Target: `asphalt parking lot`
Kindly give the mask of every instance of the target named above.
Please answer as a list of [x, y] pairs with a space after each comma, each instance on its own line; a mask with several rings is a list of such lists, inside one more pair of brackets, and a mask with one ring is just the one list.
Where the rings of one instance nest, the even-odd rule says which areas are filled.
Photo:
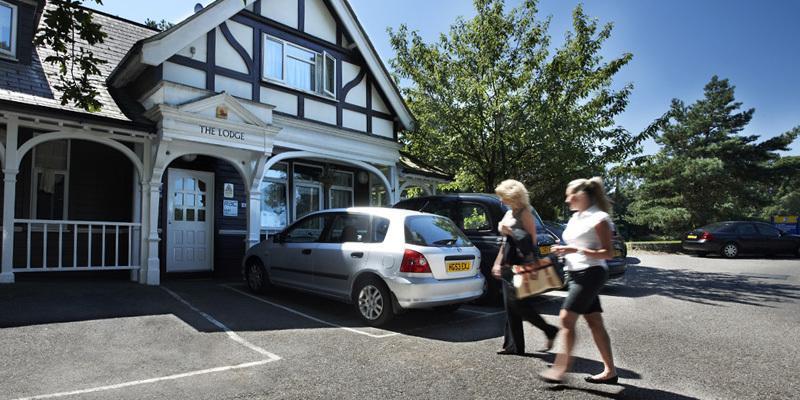
[[[738, 268], [726, 260], [700, 259], [683, 256], [642, 256], [642, 264], [606, 289], [602, 299], [619, 366], [621, 385], [600, 387], [583, 383], [581, 376], [602, 369], [585, 326], [580, 325], [575, 371], [565, 385], [547, 385], [535, 379], [536, 373], [547, 367], [554, 355], [534, 351], [543, 344], [543, 334], [526, 325], [527, 357], [495, 355], [501, 344], [504, 315], [501, 309], [468, 305], [451, 314], [418, 310], [399, 316], [383, 329], [364, 327], [350, 306], [300, 293], [283, 290], [263, 296], [251, 295], [241, 283], [206, 280], [167, 281], [159, 288], [118, 281], [25, 282], [0, 288], [0, 399], [44, 398], [195, 399], [265, 398], [525, 398], [758, 398], [785, 398], [797, 393], [797, 345], [798, 319], [796, 311], [800, 296], [800, 261], [789, 260], [772, 263], [739, 259], [741, 265], [759, 265], [743, 273], [725, 269]], [[539, 310], [549, 322], [555, 323], [562, 293], [554, 292], [540, 298]]]

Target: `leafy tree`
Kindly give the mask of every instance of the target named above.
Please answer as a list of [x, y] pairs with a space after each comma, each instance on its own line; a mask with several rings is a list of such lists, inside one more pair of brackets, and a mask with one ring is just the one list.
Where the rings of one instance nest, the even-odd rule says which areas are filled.
[[778, 151], [786, 150], [800, 133], [800, 128], [758, 143], [759, 135], [740, 135], [752, 117], [755, 109], [740, 111], [741, 103], [735, 101], [734, 88], [728, 81], [714, 76], [705, 87], [704, 98], [687, 107], [681, 100], [673, 100], [668, 116], [670, 120], [656, 133], [655, 141], [663, 147], [656, 154], [635, 159], [633, 172], [642, 182], [629, 208], [629, 221], [668, 234], [674, 234], [715, 221], [756, 217], [761, 215], [763, 207], [769, 204], [775, 187], [780, 183], [776, 178], [791, 165], [781, 161]]
[[164, 31], [169, 29], [173, 27], [175, 24], [171, 22], [169, 22], [164, 19], [160, 21], [150, 20], [152, 19], [147, 18], [145, 21], [145, 25], [151, 28], [156, 29], [160, 31]]
[[[97, 66], [107, 63], [106, 61], [96, 57], [92, 51], [87, 49], [85, 45], [92, 46], [103, 42], [106, 35], [101, 29], [101, 25], [92, 21], [92, 12], [82, 7], [82, 0], [49, 0], [50, 5], [44, 13], [44, 24], [38, 30], [34, 39], [34, 45], [50, 47], [56, 53], [45, 58], [44, 62], [57, 65], [59, 69], [58, 82], [54, 87], [61, 92], [61, 105], [71, 103], [90, 112], [100, 111], [102, 104], [98, 99], [99, 93], [93, 84], [103, 84], [93, 81], [102, 74]], [[101, 5], [103, 0], [91, 0]]]
[[534, 202], [547, 217], [557, 208], [544, 206], [561, 203], [565, 184], [573, 178], [602, 173], [607, 163], [620, 162], [637, 149], [644, 135], [634, 135], [614, 124], [614, 118], [626, 108], [632, 85], [626, 85], [617, 90], [612, 89], [612, 77], [633, 58], [630, 53], [606, 62], [599, 54], [602, 45], [611, 36], [612, 24], [600, 25], [585, 15], [581, 5], [575, 8], [573, 14], [573, 31], [567, 33], [563, 46], [551, 50], [551, 39], [548, 33], [550, 18], [537, 18], [537, 1], [526, 0], [518, 7], [506, 11], [503, 0], [474, 0], [477, 16], [468, 20], [460, 18], [435, 43], [425, 43], [417, 32], [410, 32], [405, 25], [389, 32], [396, 56], [391, 63], [408, 104], [417, 119], [414, 129], [403, 133], [402, 140], [407, 151], [424, 161], [444, 169], [456, 177], [451, 189], [491, 192], [502, 179], [515, 178], [528, 185]]

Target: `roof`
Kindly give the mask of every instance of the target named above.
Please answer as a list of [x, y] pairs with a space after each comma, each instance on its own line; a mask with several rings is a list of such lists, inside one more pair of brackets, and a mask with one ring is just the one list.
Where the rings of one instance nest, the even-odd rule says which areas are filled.
[[[226, 21], [254, 2], [250, 0], [217, 0], [215, 1], [168, 30], [143, 39], [129, 47], [130, 50], [118, 67], [111, 75], [109, 81], [115, 87], [121, 87], [134, 78], [148, 65], [158, 66], [202, 35], [208, 32], [209, 27], [215, 27]], [[411, 129], [414, 119], [401, 94], [347, 0], [329, 0], [332, 9], [342, 22], [358, 48], [377, 83], [383, 91], [404, 127]]]
[[405, 152], [400, 152], [401, 156], [399, 160], [403, 171], [409, 174], [414, 174], [447, 181], [453, 180], [453, 177], [441, 169], [422, 162]]
[[[92, 10], [93, 20], [101, 25], [103, 31], [107, 34], [104, 43], [91, 46], [80, 40], [82, 46], [93, 52], [98, 58], [106, 60], [106, 64], [98, 66], [102, 75], [94, 79], [95, 87], [99, 93], [98, 100], [104, 105], [100, 111], [92, 113], [70, 104], [61, 106], [61, 94], [55, 87], [58, 81], [58, 66], [42, 62], [46, 57], [55, 54], [50, 48], [40, 47], [33, 52], [32, 65], [8, 62], [0, 62], [0, 100], [34, 106], [46, 109], [56, 109], [73, 114], [78, 117], [88, 116], [126, 123], [132, 122], [122, 111], [109, 92], [105, 84], [107, 78], [135, 43], [158, 32], [141, 24]], [[48, 4], [48, 8], [54, 7]]]

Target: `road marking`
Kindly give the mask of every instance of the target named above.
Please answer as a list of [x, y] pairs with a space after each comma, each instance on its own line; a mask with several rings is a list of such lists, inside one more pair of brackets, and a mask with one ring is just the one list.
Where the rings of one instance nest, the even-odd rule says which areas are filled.
[[350, 332], [367, 336], [373, 338], [384, 338], [399, 335], [395, 332], [378, 335], [352, 328], [346, 327], [327, 321], [317, 318], [285, 306], [269, 301], [265, 299], [243, 291], [226, 284], [220, 286], [222, 286], [228, 289], [250, 298], [270, 305], [300, 316], [320, 323], [334, 327], [343, 329]]
[[277, 360], [275, 359], [267, 359], [258, 361], [235, 365], [199, 370], [178, 374], [148, 379], [127, 382], [111, 385], [65, 392], [56, 393], [19, 398], [14, 400], [29, 400], [53, 398], [69, 396], [113, 390], [134, 386], [159, 382], [164, 381], [181, 379], [194, 376], [234, 370], [257, 367]]
[[208, 314], [200, 310], [171, 290], [165, 287], [161, 286], [161, 288], [177, 300], [201, 315], [210, 322], [225, 332], [230, 339], [258, 353], [268, 357], [272, 361], [280, 360], [280, 357], [261, 348], [249, 342], [234, 332], [226, 326]]

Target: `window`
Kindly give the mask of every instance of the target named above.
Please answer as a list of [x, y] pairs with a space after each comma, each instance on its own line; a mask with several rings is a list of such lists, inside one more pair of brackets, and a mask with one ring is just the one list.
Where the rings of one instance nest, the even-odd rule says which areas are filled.
[[369, 233], [370, 221], [369, 215], [357, 214], [337, 214], [332, 222], [328, 242], [331, 243], [342, 243], [355, 242], [366, 243], [371, 242]]
[[483, 206], [476, 204], [463, 204], [461, 207], [461, 215], [463, 223], [463, 229], [473, 231], [490, 231], [492, 228], [491, 220], [487, 211]]
[[322, 234], [327, 216], [324, 214], [312, 216], [298, 222], [297, 224], [293, 225], [287, 233], [284, 240], [287, 243], [307, 243], [318, 242]]
[[13, 5], [0, 1], [0, 53], [15, 56], [17, 17], [16, 19], [17, 7]]
[[769, 236], [778, 237], [776, 236], [781, 236], [781, 231], [776, 228], [772, 226], [764, 224], [756, 224], [756, 226], [758, 230], [762, 235]]
[[336, 59], [326, 52], [320, 53], [315, 52], [274, 37], [265, 36], [264, 47], [263, 78], [270, 80], [277, 81], [291, 87], [305, 91], [312, 92], [330, 97], [336, 97]]
[[260, 187], [260, 191], [262, 195], [261, 214], [261, 228], [269, 230], [279, 230], [285, 228], [288, 223], [288, 165], [280, 162], [267, 171]]
[[415, 216], [407, 217], [405, 221], [405, 235], [406, 243], [416, 245], [430, 247], [463, 247], [472, 245], [468, 238], [449, 219], [436, 216]]
[[749, 224], [744, 224], [738, 225], [737, 230], [739, 234], [750, 235], [757, 234], [757, 233], [753, 225], [748, 223]]
[[61, 220], [66, 219], [68, 193], [70, 140], [57, 140], [43, 143], [35, 147], [33, 151], [31, 197], [31, 215], [32, 219]]
[[352, 206], [354, 201], [353, 182], [353, 173], [337, 171], [333, 173], [334, 178], [329, 193], [329, 204], [330, 208], [347, 208]]
[[321, 210], [323, 205], [322, 198], [323, 189], [320, 180], [323, 170], [321, 167], [299, 164], [294, 164], [294, 199], [295, 207], [294, 214], [296, 219], [312, 212]]

